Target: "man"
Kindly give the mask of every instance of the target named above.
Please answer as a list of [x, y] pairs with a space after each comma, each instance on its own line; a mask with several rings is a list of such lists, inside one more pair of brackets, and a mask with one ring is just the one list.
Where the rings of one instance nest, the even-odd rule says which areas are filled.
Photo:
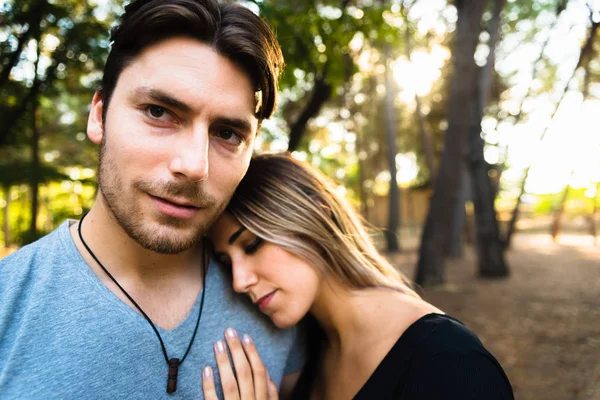
[[67, 221], [49, 235], [0, 261], [0, 395], [3, 399], [98, 398], [202, 398], [201, 372], [207, 364], [217, 371], [213, 347], [228, 327], [252, 337], [273, 380], [284, 390], [294, 384], [303, 361], [294, 330], [279, 331], [243, 297], [232, 292], [230, 278], [211, 262], [204, 268], [206, 250], [198, 242], [225, 207], [247, 169], [259, 124], [273, 112], [279, 71], [283, 64], [281, 51], [270, 28], [249, 10], [237, 5], [219, 5], [216, 0], [138, 0], [127, 6], [121, 24], [112, 31], [113, 44], [104, 71], [103, 86], [93, 97], [87, 131], [89, 139], [100, 146], [99, 191], [92, 209], [81, 221]]

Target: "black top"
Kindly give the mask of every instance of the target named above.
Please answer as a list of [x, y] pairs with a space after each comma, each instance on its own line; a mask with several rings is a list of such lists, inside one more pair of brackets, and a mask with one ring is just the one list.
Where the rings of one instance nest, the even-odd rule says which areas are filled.
[[[459, 321], [449, 316], [438, 314], [428, 314], [413, 323], [401, 336], [354, 398], [356, 400], [392, 399], [413, 400], [461, 399], [478, 400], [514, 400], [512, 389], [508, 379], [497, 360], [487, 351], [477, 337]], [[309, 341], [309, 346], [313, 351], [300, 378], [292, 400], [309, 399], [319, 356], [314, 351], [324, 338], [322, 334], [313, 332]]]

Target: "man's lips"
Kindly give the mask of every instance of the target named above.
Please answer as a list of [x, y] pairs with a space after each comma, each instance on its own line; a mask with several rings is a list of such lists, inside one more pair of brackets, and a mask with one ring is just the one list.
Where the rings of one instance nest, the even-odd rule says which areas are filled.
[[190, 203], [186, 201], [179, 200], [167, 199], [149, 195], [153, 201], [159, 212], [165, 215], [176, 218], [181, 219], [188, 219], [193, 217], [200, 209], [199, 207]]
[[259, 308], [262, 311], [268, 306], [275, 294], [276, 294], [277, 290], [275, 290], [270, 293], [258, 299], [255, 303]]
[[152, 197], [161, 200], [165, 202], [171, 203], [177, 206], [200, 208], [200, 206], [189, 201], [182, 199], [173, 199], [150, 195]]

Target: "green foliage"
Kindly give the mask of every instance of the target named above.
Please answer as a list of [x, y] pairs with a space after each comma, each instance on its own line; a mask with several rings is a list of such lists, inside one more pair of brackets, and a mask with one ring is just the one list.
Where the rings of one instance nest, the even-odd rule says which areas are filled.
[[365, 37], [369, 40], [381, 42], [387, 41], [392, 45], [399, 45], [397, 32], [383, 21], [383, 6], [374, 3], [367, 7], [353, 6], [340, 6], [341, 3], [352, 3], [327, 0], [311, 2], [301, 0], [283, 1], [268, 0], [262, 2], [258, 2], [261, 14], [270, 21], [276, 32], [283, 50], [288, 69], [281, 82], [283, 88], [298, 88], [299, 84], [298, 76], [306, 76], [312, 79], [326, 71], [328, 81], [335, 91], [346, 83], [351, 75], [357, 71], [356, 65], [346, 63], [351, 56], [350, 41], [357, 35]]
[[[97, 160], [97, 150], [87, 142], [85, 135], [88, 107], [94, 91], [99, 85], [100, 71], [108, 51], [108, 30], [115, 16], [109, 12], [99, 20], [99, 8], [90, 2], [75, 0], [59, 0], [51, 1], [25, 0], [4, 2], [1, 6], [1, 22], [0, 35], [7, 37], [6, 41], [1, 40], [0, 75], [0, 184], [10, 187], [19, 185], [20, 190], [27, 190], [27, 185], [48, 185], [69, 180], [66, 170], [75, 166], [93, 168]], [[9, 222], [12, 240], [21, 243], [26, 243], [39, 236], [38, 232], [26, 233], [31, 217], [27, 204], [31, 199], [11, 202], [11, 218]], [[50, 207], [43, 204], [37, 219], [38, 224]], [[34, 161], [33, 150], [35, 144], [41, 165]], [[33, 135], [34, 120], [37, 133]], [[76, 215], [71, 207], [70, 217]]]

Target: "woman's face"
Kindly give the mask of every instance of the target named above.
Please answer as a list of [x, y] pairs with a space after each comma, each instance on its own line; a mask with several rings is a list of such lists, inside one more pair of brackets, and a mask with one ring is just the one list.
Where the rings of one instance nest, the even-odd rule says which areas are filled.
[[277, 245], [259, 238], [240, 224], [238, 220], [228, 212], [224, 212], [210, 230], [210, 237], [215, 249], [215, 257], [218, 263], [231, 270], [234, 290], [239, 293], [245, 293], [260, 310], [271, 318], [275, 325], [280, 328], [288, 328], [298, 323], [309, 311], [318, 295], [321, 280], [316, 270], [305, 261]]

